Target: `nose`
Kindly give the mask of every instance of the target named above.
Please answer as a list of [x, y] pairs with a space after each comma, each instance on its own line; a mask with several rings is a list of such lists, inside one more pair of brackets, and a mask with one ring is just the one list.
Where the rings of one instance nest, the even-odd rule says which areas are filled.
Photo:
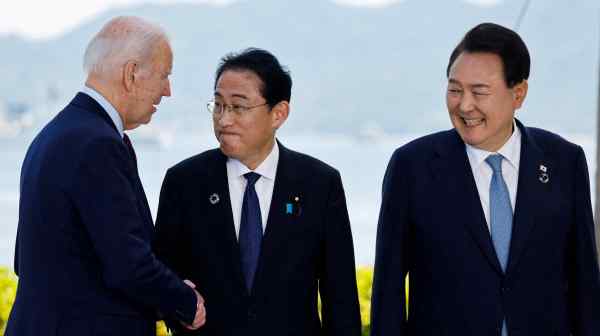
[[171, 95], [170, 81], [167, 79], [166, 85], [164, 90], [162, 94], [162, 95], [166, 97], [170, 97]]
[[233, 124], [234, 119], [233, 114], [233, 112], [230, 112], [229, 109], [225, 108], [222, 112], [222, 113], [217, 116], [218, 115], [214, 115], [215, 121], [220, 127], [227, 127]]
[[461, 95], [460, 100], [460, 110], [463, 112], [468, 112], [473, 110], [474, 106], [475, 105], [473, 96], [470, 92], [466, 91]]

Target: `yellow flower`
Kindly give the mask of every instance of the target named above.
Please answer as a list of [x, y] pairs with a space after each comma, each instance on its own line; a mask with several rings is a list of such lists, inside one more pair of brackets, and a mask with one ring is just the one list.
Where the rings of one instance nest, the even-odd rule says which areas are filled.
[[0, 267], [0, 334], [4, 334], [5, 327], [13, 304], [16, 293], [17, 283], [16, 277], [13, 272], [4, 267]]

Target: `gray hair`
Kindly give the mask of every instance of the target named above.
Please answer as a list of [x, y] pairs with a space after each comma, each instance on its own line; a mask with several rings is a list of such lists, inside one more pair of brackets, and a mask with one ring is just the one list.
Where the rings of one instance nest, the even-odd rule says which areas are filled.
[[104, 75], [122, 66], [129, 60], [136, 60], [142, 63], [142, 67], [145, 61], [149, 60], [156, 44], [162, 40], [169, 41], [167, 36], [163, 29], [159, 26], [137, 17], [129, 16], [120, 16], [109, 21], [94, 37], [89, 43], [86, 49], [83, 62], [84, 71], [88, 74], [92, 73]]

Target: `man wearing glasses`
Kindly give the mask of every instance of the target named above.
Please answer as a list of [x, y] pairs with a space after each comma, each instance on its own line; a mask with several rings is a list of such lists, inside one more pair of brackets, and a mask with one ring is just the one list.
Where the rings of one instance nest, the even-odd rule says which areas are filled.
[[[201, 335], [360, 335], [360, 317], [356, 284], [353, 245], [343, 188], [338, 171], [322, 162], [306, 155], [289, 150], [276, 140], [275, 132], [288, 118], [292, 83], [290, 75], [269, 52], [258, 49], [248, 49], [238, 54], [231, 54], [224, 57], [216, 72], [213, 100], [207, 104], [220, 148], [207, 151], [183, 161], [168, 170], [162, 187], [157, 218], [157, 237], [154, 246], [158, 256], [178, 273], [196, 284], [209, 314]], [[321, 319], [318, 310], [318, 292], [322, 300]]]

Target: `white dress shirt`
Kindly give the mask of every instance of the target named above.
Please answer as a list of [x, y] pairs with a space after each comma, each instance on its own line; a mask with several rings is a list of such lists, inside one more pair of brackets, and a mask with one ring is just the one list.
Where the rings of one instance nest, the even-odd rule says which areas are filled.
[[276, 141], [270, 153], [265, 159], [255, 170], [251, 170], [238, 160], [230, 158], [229, 157], [226, 164], [229, 190], [235, 228], [236, 237], [240, 238], [239, 235], [243, 198], [247, 182], [243, 175], [252, 171], [262, 176], [255, 182], [255, 189], [259, 200], [262, 222], [263, 234], [265, 230], [272, 198], [274, 185], [279, 157], [279, 149]]
[[493, 172], [491, 168], [485, 161], [488, 156], [494, 154], [500, 154], [503, 156], [502, 165], [502, 174], [508, 189], [513, 212], [514, 213], [516, 198], [519, 168], [521, 144], [521, 132], [513, 121], [513, 133], [506, 143], [495, 153], [476, 148], [470, 145], [466, 144], [466, 151], [478, 191], [481, 204], [485, 217], [488, 229], [490, 229], [490, 210], [489, 199], [490, 185]]
[[89, 96], [102, 106], [113, 122], [117, 129], [122, 139], [124, 134], [124, 129], [123, 124], [121, 118], [119, 114], [109, 101], [103, 96], [95, 90], [89, 87], [85, 86], [81, 91]]

